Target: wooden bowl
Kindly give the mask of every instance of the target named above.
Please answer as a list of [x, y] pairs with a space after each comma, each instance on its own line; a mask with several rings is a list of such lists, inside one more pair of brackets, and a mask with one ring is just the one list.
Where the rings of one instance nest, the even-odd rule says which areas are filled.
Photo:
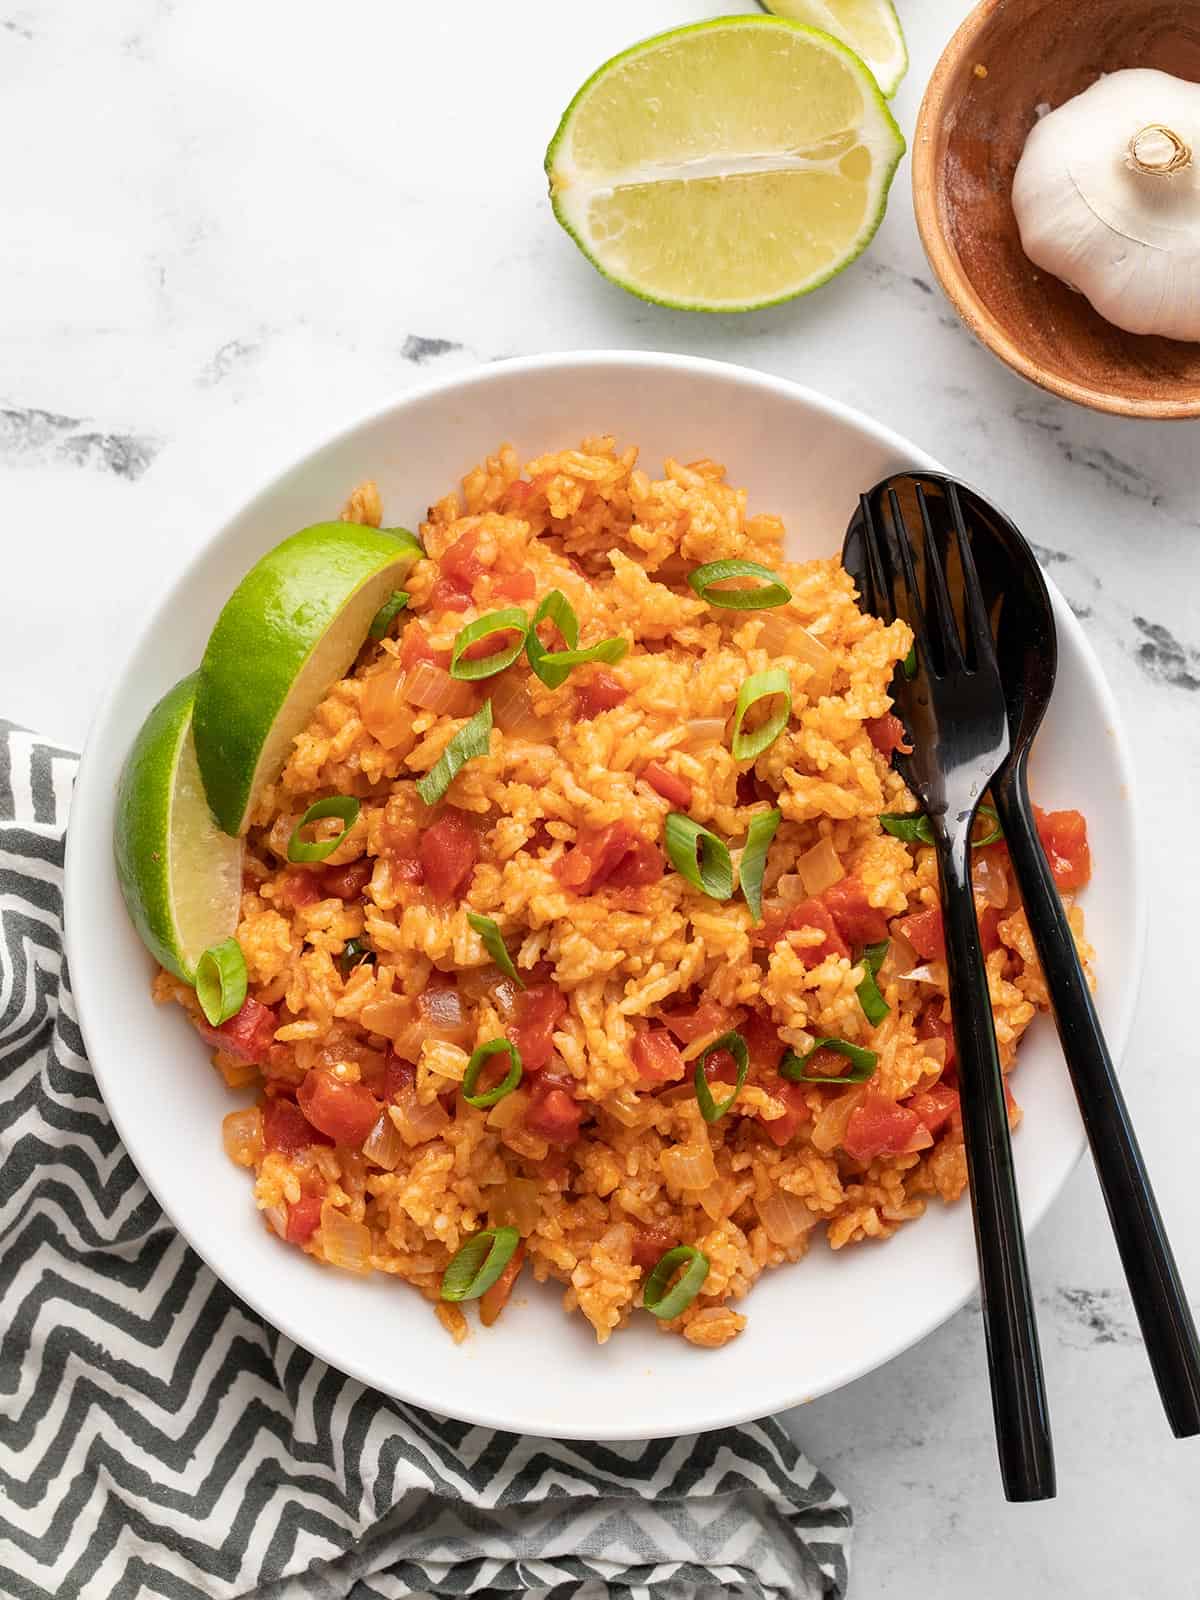
[[1014, 370], [1053, 394], [1103, 411], [1155, 420], [1200, 416], [1200, 344], [1126, 333], [1105, 321], [1082, 296], [1032, 264], [1023, 253], [1010, 197], [1014, 171], [1040, 103], [1054, 108], [1092, 84], [1102, 73], [1133, 66], [1156, 68], [1200, 82], [1200, 0], [984, 0], [953, 36], [932, 76], [919, 113], [914, 145], [913, 184], [917, 223], [928, 258], [951, 302], [975, 335]]

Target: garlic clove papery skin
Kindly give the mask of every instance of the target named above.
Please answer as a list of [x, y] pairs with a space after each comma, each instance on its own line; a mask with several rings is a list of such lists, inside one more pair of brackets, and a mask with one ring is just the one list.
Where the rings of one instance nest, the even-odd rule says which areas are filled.
[[[1125, 331], [1200, 342], [1200, 86], [1152, 69], [1127, 69], [1108, 75], [1040, 120], [1030, 132], [1013, 179], [1012, 201], [1023, 247], [1030, 260], [1083, 294], [1102, 317]], [[1138, 148], [1154, 161], [1171, 154], [1168, 142], [1150, 134], [1157, 129], [1169, 129], [1192, 158], [1168, 173], [1139, 171], [1131, 160], [1130, 145], [1142, 133]]]

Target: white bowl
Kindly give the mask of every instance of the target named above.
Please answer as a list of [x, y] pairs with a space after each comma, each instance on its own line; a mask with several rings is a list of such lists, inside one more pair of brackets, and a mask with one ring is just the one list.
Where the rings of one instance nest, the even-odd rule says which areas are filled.
[[[150, 1003], [151, 965], [124, 913], [111, 861], [113, 799], [119, 768], [144, 715], [166, 688], [196, 665], [218, 609], [250, 563], [282, 537], [330, 512], [364, 475], [379, 481], [389, 521], [415, 527], [428, 505], [502, 440], [526, 457], [606, 430], [641, 446], [643, 465], [657, 471], [665, 455], [719, 458], [758, 509], [783, 514], [794, 559], [835, 553], [859, 492], [893, 468], [938, 464], [867, 418], [795, 385], [728, 365], [667, 355], [596, 353], [505, 362], [405, 395], [302, 457], [249, 498], [163, 596], [97, 719], [78, 775], [67, 851], [66, 910], [70, 968], [91, 1062], [124, 1144], [169, 1218], [232, 1290], [289, 1337], [338, 1368], [392, 1395], [459, 1418], [522, 1432], [597, 1439], [650, 1437], [707, 1429], [774, 1412], [853, 1381], [927, 1334], [960, 1307], [977, 1283], [968, 1203], [940, 1205], [889, 1241], [831, 1252], [821, 1243], [804, 1263], [764, 1276], [745, 1303], [748, 1329], [723, 1350], [707, 1353], [657, 1333], [647, 1315], [599, 1348], [583, 1318], [562, 1313], [559, 1286], [526, 1286], [499, 1324], [454, 1347], [422, 1297], [381, 1274], [365, 1281], [321, 1267], [272, 1238], [256, 1219], [247, 1178], [221, 1152], [220, 1120], [233, 1104], [180, 1012]], [[1087, 812], [1097, 871], [1085, 897], [1090, 936], [1098, 948], [1099, 1008], [1115, 1057], [1122, 1056], [1134, 1009], [1145, 923], [1130, 759], [1111, 694], [1079, 625], [1052, 585], [1060, 639], [1059, 685], [1033, 762], [1040, 802]], [[1015, 1089], [1027, 1115], [1014, 1145], [1025, 1219], [1032, 1227], [1048, 1212], [1085, 1144], [1052, 1024], [1041, 1018], [1022, 1047]]]

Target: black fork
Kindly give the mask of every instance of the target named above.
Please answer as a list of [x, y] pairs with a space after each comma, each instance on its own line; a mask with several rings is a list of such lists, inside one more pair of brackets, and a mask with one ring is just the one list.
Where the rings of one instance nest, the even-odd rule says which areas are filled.
[[[914, 541], [895, 489], [860, 498], [868, 608], [889, 623], [900, 615], [913, 628], [915, 661], [897, 674], [894, 693], [914, 750], [897, 763], [930, 820], [939, 866], [948, 976], [995, 1425], [1005, 1495], [1014, 1502], [1053, 1498], [1055, 1491], [1053, 1455], [1039, 1346], [1010, 1141], [1007, 1109], [972, 887], [971, 840], [978, 802], [1010, 750], [1007, 712], [983, 594], [955, 497], [950, 501], [952, 524], [935, 529], [926, 497], [918, 484], [909, 517], [920, 529]], [[945, 576], [956, 553], [962, 576], [961, 636]], [[917, 564], [923, 569], [924, 593], [918, 582]]]

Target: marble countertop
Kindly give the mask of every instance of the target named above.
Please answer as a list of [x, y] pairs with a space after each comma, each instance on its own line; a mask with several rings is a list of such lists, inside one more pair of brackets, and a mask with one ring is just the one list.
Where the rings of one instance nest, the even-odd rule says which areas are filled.
[[[597, 63], [647, 32], [711, 14], [701, 0], [605, 0], [580, 28], [560, 0], [467, 1], [451, 7], [351, 0], [323, 9], [176, 0], [17, 0], [0, 10], [0, 146], [6, 151], [0, 281], [0, 482], [5, 568], [0, 637], [0, 712], [76, 745], [146, 603], [182, 559], [170, 525], [154, 518], [155, 461], [177, 443], [211, 442], [209, 490], [233, 441], [254, 440], [268, 466], [324, 423], [362, 413], [409, 384], [508, 355], [577, 347], [667, 348], [733, 360], [806, 382], [889, 423], [1000, 499], [1038, 544], [1103, 660], [1133, 739], [1147, 828], [1151, 913], [1147, 976], [1126, 1073], [1130, 1100], [1188, 1280], [1200, 1292], [1194, 1185], [1200, 1066], [1190, 1015], [1191, 898], [1200, 880], [1200, 837], [1185, 825], [1200, 787], [1200, 507], [1197, 424], [1140, 424], [1076, 410], [1027, 386], [973, 342], [933, 284], [912, 223], [905, 163], [883, 229], [860, 264], [807, 300], [743, 318], [691, 317], [639, 303], [596, 276], [550, 219], [541, 155], [566, 97]], [[1083, 1164], [1032, 1243], [1062, 1487], [1053, 1505], [1006, 1507], [997, 1484], [977, 1309], [969, 1307], [919, 1347], [857, 1384], [792, 1414], [795, 1436], [851, 1497], [860, 1519], [852, 1600], [908, 1600], [917, 1595], [1198, 1596], [1190, 1533], [1200, 1493], [1200, 1442], [1172, 1444], [1143, 1357], [1090, 1165]], [[899, 0], [913, 62], [894, 109], [910, 135], [921, 90], [965, 0]]]

